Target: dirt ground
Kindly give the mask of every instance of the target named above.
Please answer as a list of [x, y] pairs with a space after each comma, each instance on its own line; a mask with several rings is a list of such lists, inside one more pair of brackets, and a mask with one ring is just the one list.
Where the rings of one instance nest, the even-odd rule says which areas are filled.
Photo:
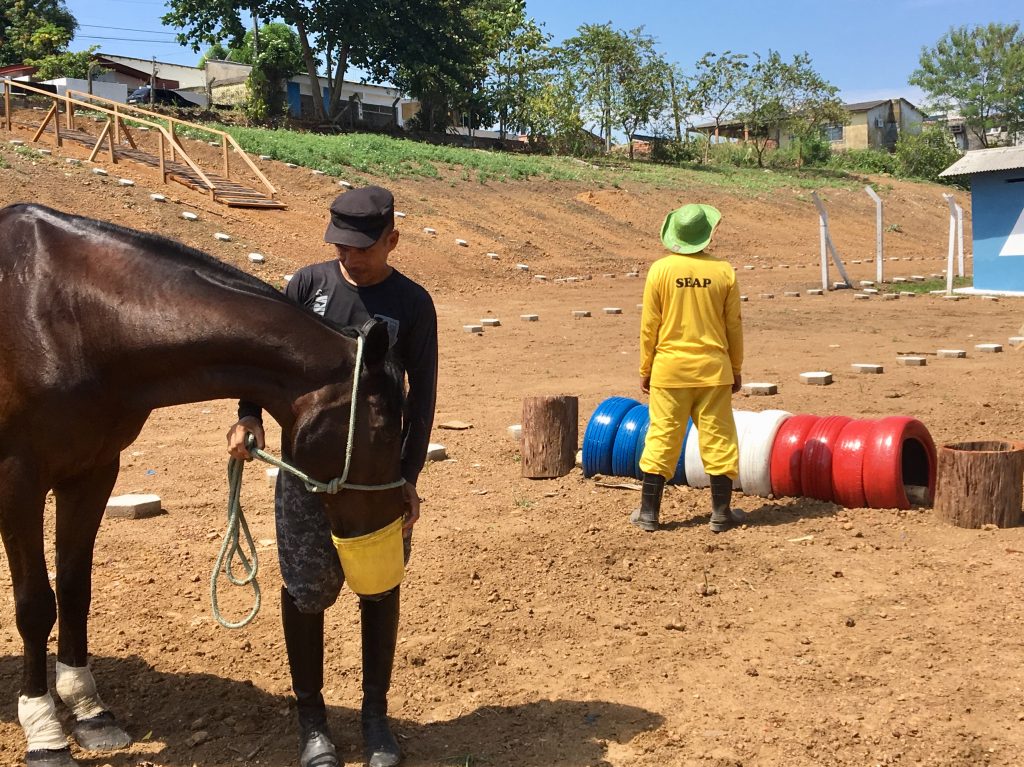
[[[1014, 300], [854, 299], [850, 290], [812, 298], [803, 291], [819, 283], [817, 214], [803, 189], [740, 196], [700, 187], [680, 189], [553, 182], [476, 183], [453, 180], [389, 180], [405, 217], [395, 265], [431, 289], [439, 314], [441, 357], [437, 424], [456, 418], [473, 424], [469, 431], [434, 430], [451, 459], [426, 467], [418, 490], [426, 498], [403, 593], [403, 619], [390, 706], [409, 766], [482, 765], [589, 767], [802, 765], [1018, 765], [1024, 748], [1024, 673], [1021, 669], [1024, 530], [966, 531], [939, 523], [930, 511], [848, 510], [813, 500], [736, 497], [754, 517], [750, 526], [715, 537], [708, 530], [708, 491], [669, 488], [660, 532], [646, 535], [627, 524], [638, 493], [600, 487], [576, 470], [560, 480], [524, 480], [507, 426], [519, 422], [523, 396], [567, 393], [580, 397], [580, 436], [596, 404], [614, 394], [637, 396], [638, 309], [646, 266], [662, 254], [656, 237], [664, 212], [688, 200], [712, 202], [725, 213], [715, 250], [739, 268], [747, 343], [746, 380], [779, 383], [777, 397], [737, 397], [735, 407], [868, 417], [903, 414], [920, 417], [937, 441], [1024, 438], [1023, 353], [977, 354], [973, 345], [1022, 334], [1024, 304]], [[83, 765], [174, 767], [297, 763], [294, 717], [279, 618], [271, 487], [260, 464], [248, 467], [243, 499], [259, 548], [263, 609], [250, 627], [229, 632], [211, 619], [209, 578], [225, 523], [225, 441], [235, 403], [215, 401], [157, 411], [124, 457], [116, 492], [159, 493], [167, 514], [147, 520], [105, 520], [96, 547], [90, 651], [102, 694], [137, 740], [128, 752], [76, 755]], [[32, 158], [12, 150], [3, 134], [0, 204], [33, 201], [182, 239], [279, 286], [285, 273], [331, 255], [320, 236], [337, 180], [262, 162], [290, 209], [281, 213], [225, 209], [182, 187], [157, 188], [150, 170], [119, 164], [105, 179], [63, 161], [77, 149]], [[880, 179], [887, 219], [902, 231], [887, 233], [888, 276], [938, 273], [944, 266], [947, 212], [940, 187]], [[347, 591], [327, 614], [327, 699], [334, 734], [348, 765], [360, 764], [358, 629], [356, 599]], [[0, 559], [0, 764], [18, 764], [24, 747], [16, 706], [21, 659], [6, 559]], [[874, 249], [873, 204], [861, 190], [824, 190], [835, 238], [855, 280], [874, 278]], [[251, 592], [223, 587], [222, 606], [239, 616], [250, 606]], [[800, 386], [799, 372], [832, 370], [832, 387]], [[461, 326], [489, 315], [503, 324], [471, 336]], [[896, 366], [905, 351], [931, 355], [923, 369]], [[884, 363], [882, 376], [856, 375], [851, 363]], [[935, 349], [969, 349], [967, 359], [937, 359]], [[267, 263], [253, 267], [245, 256], [263, 252]], [[573, 320], [574, 309], [591, 309], [593, 318]], [[52, 568], [52, 507], [46, 547]], [[179, 218], [186, 208], [200, 214], [193, 224]], [[553, 284], [566, 275], [592, 278]]]

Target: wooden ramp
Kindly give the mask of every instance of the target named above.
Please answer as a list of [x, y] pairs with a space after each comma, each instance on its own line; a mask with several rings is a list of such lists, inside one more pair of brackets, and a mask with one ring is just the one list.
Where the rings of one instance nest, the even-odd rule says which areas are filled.
[[[65, 141], [72, 141], [92, 150], [88, 159], [93, 160], [105, 145], [104, 153], [113, 164], [125, 160], [156, 169], [162, 183], [175, 182], [207, 195], [215, 201], [228, 206], [264, 209], [282, 209], [287, 206], [276, 197], [276, 189], [231, 135], [214, 128], [72, 90], [60, 95], [51, 93], [28, 84], [3, 79], [3, 122], [10, 131], [12, 127], [12, 97], [46, 99], [52, 102], [40, 124], [24, 126], [35, 130], [32, 141], [37, 142], [46, 134], [52, 135], [58, 147]], [[200, 131], [217, 137], [221, 155], [220, 174], [201, 167], [175, 134], [178, 128]], [[263, 186], [263, 191], [231, 176], [230, 165], [231, 156], [243, 162]], [[92, 118], [103, 125], [98, 136], [82, 131], [76, 123], [76, 112], [86, 111], [104, 116]], [[154, 153], [139, 147], [131, 132], [141, 126], [156, 136], [158, 147]]]
[[[250, 187], [208, 171], [203, 173], [213, 186], [213, 199], [230, 207], [242, 207], [276, 209], [283, 209], [287, 206], [281, 201]], [[164, 159], [164, 169], [168, 180], [176, 182], [199, 192], [209, 194], [205, 181], [187, 164]], [[159, 170], [160, 165], [159, 158], [155, 155], [140, 149], [114, 145], [115, 161], [127, 160]], [[61, 133], [64, 140], [72, 140], [91, 149], [96, 142], [96, 137], [79, 131], [63, 129]]]

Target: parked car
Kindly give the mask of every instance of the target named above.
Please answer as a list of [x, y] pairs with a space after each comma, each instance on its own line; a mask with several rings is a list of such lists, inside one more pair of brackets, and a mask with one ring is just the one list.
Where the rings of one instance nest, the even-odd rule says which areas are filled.
[[[153, 103], [181, 107], [192, 108], [197, 107], [197, 104], [185, 98], [175, 91], [170, 89], [158, 88], [154, 91]], [[150, 86], [143, 86], [133, 91], [127, 98], [127, 103], [144, 106], [150, 103]]]

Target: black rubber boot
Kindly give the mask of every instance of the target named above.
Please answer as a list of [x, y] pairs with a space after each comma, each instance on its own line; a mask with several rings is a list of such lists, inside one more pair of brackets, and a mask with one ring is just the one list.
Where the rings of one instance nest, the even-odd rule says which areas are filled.
[[371, 767], [392, 767], [401, 761], [401, 750], [390, 728], [387, 715], [387, 696], [390, 686], [399, 623], [400, 587], [396, 588], [381, 600], [360, 599], [363, 679], [363, 699], [361, 713], [366, 762]]
[[641, 494], [641, 507], [633, 512], [630, 517], [630, 522], [645, 531], [650, 532], [658, 530], [661, 505], [666, 478], [657, 474], [644, 473]]
[[722, 475], [713, 475], [709, 476], [712, 498], [712, 512], [710, 522], [711, 531], [717, 533], [724, 532], [733, 526], [742, 524], [746, 522], [746, 513], [740, 510], [731, 508], [731, 498], [733, 486], [733, 481], [730, 477]]
[[290, 594], [282, 587], [281, 597], [282, 609], [282, 621], [293, 688], [297, 701], [300, 736], [300, 767], [336, 767], [340, 765], [327, 723], [326, 708], [322, 694], [323, 682], [323, 663], [324, 617], [322, 612], [310, 614], [300, 612]]

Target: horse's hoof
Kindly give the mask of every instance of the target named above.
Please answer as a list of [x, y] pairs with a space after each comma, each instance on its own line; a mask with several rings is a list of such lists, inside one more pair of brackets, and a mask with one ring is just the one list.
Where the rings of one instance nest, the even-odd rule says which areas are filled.
[[109, 712], [104, 712], [99, 715], [90, 719], [78, 721], [75, 726], [72, 735], [82, 749], [93, 751], [107, 751], [125, 748], [131, 744], [131, 738], [117, 723], [113, 715]]
[[26, 761], [27, 767], [78, 767], [77, 762], [72, 758], [70, 748], [66, 748], [53, 750], [38, 750], [28, 751], [26, 755]]

